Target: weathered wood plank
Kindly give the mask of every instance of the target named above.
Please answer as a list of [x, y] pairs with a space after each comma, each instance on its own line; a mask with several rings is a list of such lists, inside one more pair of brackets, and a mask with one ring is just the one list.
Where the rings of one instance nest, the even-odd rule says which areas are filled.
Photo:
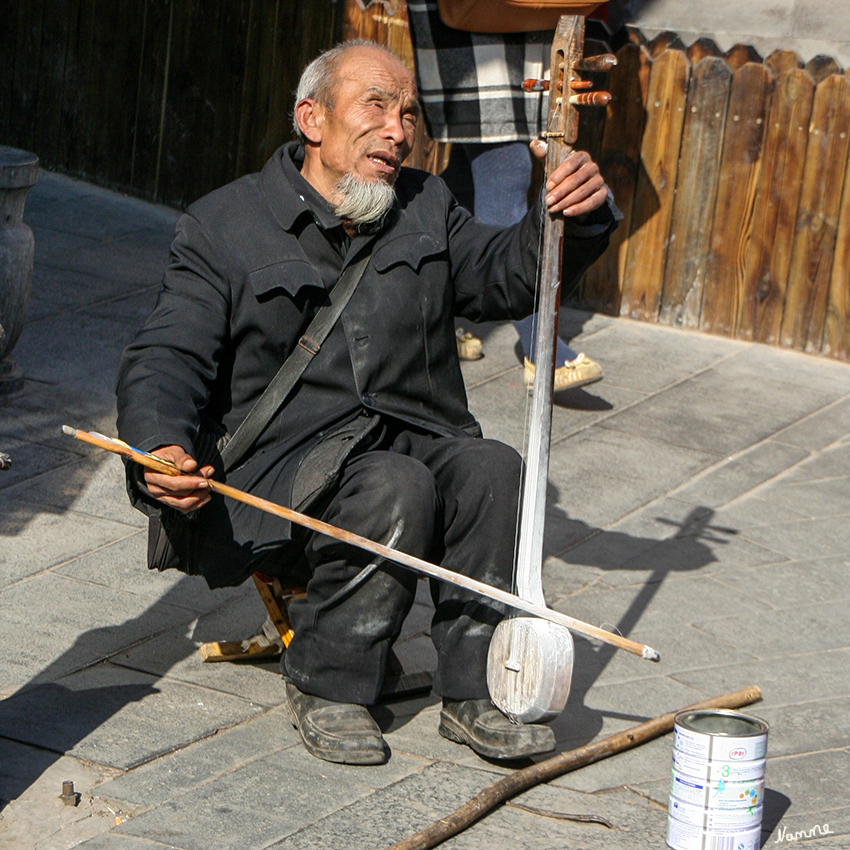
[[798, 54], [793, 50], [776, 49], [765, 58], [764, 63], [771, 71], [776, 78], [786, 71], [794, 69], [802, 68], [803, 63]]
[[0, 57], [4, 57], [0, 63], [0, 128], [6, 128], [10, 127], [14, 73], [17, 44], [18, 22], [21, 13], [19, 8], [16, 6], [6, 12], [6, 18], [3, 27], [0, 27]]
[[730, 335], [734, 333], [743, 296], [745, 270], [752, 234], [753, 214], [760, 171], [765, 124], [769, 110], [773, 81], [772, 75], [762, 64], [748, 63], [734, 73], [724, 135], [721, 168], [722, 177], [718, 190], [700, 323], [702, 329], [715, 333]]
[[734, 72], [748, 63], [762, 63], [762, 58], [752, 45], [737, 43], [723, 54], [726, 61], [729, 66]]
[[780, 339], [780, 344], [811, 352], [820, 351], [827, 300], [830, 288], [838, 220], [850, 141], [850, 78], [842, 75], [831, 75], [818, 85], [815, 93], [804, 173]]
[[641, 140], [646, 116], [646, 97], [648, 89], [651, 59], [645, 48], [628, 42], [617, 52], [618, 64], [612, 72], [609, 80], [612, 99], [608, 106], [599, 160], [600, 169], [624, 218], [612, 236], [608, 249], [586, 273], [584, 281], [583, 300], [586, 306], [605, 313], [616, 315], [619, 310], [635, 193], [640, 163]]
[[845, 360], [850, 359], [850, 157], [845, 175], [843, 196], [838, 223], [835, 254], [833, 263], [822, 348], [822, 354]]
[[137, 86], [138, 96], [136, 114], [134, 121], [134, 141], [131, 164], [132, 186], [139, 193], [149, 198], [154, 196], [156, 185], [158, 155], [160, 150], [160, 129], [163, 99], [166, 94], [166, 69], [170, 59], [169, 27], [171, 0], [145, 0], [146, 15], [143, 44], [139, 64]]
[[743, 288], [743, 295], [736, 336], [745, 339], [774, 344], [778, 343], [795, 230], [797, 210], [802, 182], [815, 84], [804, 70], [793, 68], [782, 73], [776, 82], [766, 133], [762, 168], [753, 220], [752, 238]]
[[291, 113], [294, 106], [294, 96], [298, 74], [295, 69], [289, 66], [289, 55], [290, 31], [288, 25], [289, 10], [287, 4], [276, 3], [269, 34], [272, 44], [271, 52], [267, 54], [267, 62], [262, 73], [268, 78], [268, 90], [267, 117], [262, 140], [258, 145], [253, 163], [253, 170], [260, 168], [262, 163], [257, 160], [265, 160], [284, 142], [295, 137], [291, 122]]
[[38, 107], [34, 128], [34, 136], [42, 167], [56, 167], [59, 150], [59, 131], [61, 122], [62, 94], [69, 34], [69, 22], [75, 18], [76, 4], [73, 0], [55, 0], [45, 4], [42, 22], [40, 59], [37, 76], [32, 82], [38, 89]]
[[664, 51], [669, 49], [684, 52], [686, 48], [677, 33], [670, 31], [663, 31], [654, 37], [649, 43], [647, 47], [650, 56], [654, 59], [658, 58]]
[[690, 67], [685, 54], [678, 50], [666, 50], [652, 63], [647, 100], [647, 116], [641, 151], [641, 166], [637, 181], [620, 309], [620, 314], [635, 318], [655, 320], [659, 309], [668, 237], [676, 183]]
[[4, 143], [23, 148], [34, 148], [36, 120], [39, 106], [38, 99], [38, 86], [34, 83], [38, 78], [41, 53], [41, 43], [43, 8], [47, 0], [32, 0], [32, 2], [18, 5], [17, 27], [11, 90], [10, 125]]
[[679, 327], [698, 328], [720, 169], [720, 157], [733, 72], [723, 59], [709, 57], [702, 60], [692, 71], [687, 103], [677, 189], [674, 202], [663, 288], [660, 321]]
[[818, 54], [803, 65], [805, 69], [812, 77], [817, 85], [831, 75], [841, 75], [842, 69], [836, 60], [831, 57], [822, 54]]
[[703, 59], [707, 57], [717, 57], [721, 56], [721, 52], [715, 41], [707, 37], [702, 37], [693, 42], [688, 48], [686, 52], [693, 68]]

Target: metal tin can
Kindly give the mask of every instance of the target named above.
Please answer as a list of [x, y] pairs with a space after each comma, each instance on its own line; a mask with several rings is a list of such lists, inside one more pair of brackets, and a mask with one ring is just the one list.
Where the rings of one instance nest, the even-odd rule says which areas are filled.
[[757, 760], [765, 758], [769, 726], [762, 720], [729, 710], [705, 710], [701, 711], [682, 712], [676, 716], [674, 723], [674, 748], [680, 752], [710, 761], [730, 761], [737, 762]]
[[760, 839], [768, 725], [760, 719], [729, 710], [682, 711], [674, 720], [674, 745], [668, 813], [667, 844], [675, 850], [757, 850]]
[[709, 761], [686, 754], [674, 749], [673, 754], [673, 770], [680, 775], [712, 782], [723, 780], [730, 782], [743, 782], [760, 779], [765, 775], [766, 760], [762, 759], [751, 761]]
[[669, 801], [668, 814], [677, 820], [689, 825], [711, 830], [744, 831], [760, 826], [762, 817], [762, 806], [739, 809], [729, 809], [709, 808], [684, 802], [672, 796]]
[[681, 775], [674, 770], [671, 777], [670, 794], [679, 800], [712, 809], [737, 809], [753, 807], [763, 804], [764, 778], [740, 782], [734, 782], [721, 779], [715, 782], [710, 782]]
[[760, 844], [761, 829], [760, 825], [747, 830], [724, 831], [708, 830], [683, 823], [668, 815], [667, 836], [666, 840], [668, 845], [675, 850], [759, 850]]

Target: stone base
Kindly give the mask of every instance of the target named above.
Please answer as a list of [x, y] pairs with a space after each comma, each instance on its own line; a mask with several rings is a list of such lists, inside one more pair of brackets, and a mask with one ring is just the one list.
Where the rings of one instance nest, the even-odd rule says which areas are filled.
[[22, 370], [18, 365], [14, 357], [10, 354], [0, 362], [0, 397], [7, 397], [23, 390], [25, 383], [25, 378]]

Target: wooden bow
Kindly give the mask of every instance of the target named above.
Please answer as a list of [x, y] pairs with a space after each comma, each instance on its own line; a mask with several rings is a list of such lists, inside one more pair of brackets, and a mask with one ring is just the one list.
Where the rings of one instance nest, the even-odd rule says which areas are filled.
[[[530, 603], [510, 593], [459, 574], [353, 533], [242, 491], [212, 479], [207, 479], [211, 491], [234, 499], [307, 528], [358, 547], [420, 573], [457, 585], [502, 603], [556, 623], [653, 661], [659, 661], [659, 654], [653, 649], [570, 617]], [[123, 442], [103, 435], [72, 428], [66, 425], [62, 430], [67, 435], [119, 455], [161, 473], [175, 476], [184, 474], [173, 463], [134, 448]]]

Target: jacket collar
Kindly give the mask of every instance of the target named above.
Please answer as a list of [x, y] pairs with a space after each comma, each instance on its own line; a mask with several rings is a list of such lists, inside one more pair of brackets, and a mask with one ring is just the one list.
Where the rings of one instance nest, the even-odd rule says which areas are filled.
[[311, 215], [322, 229], [329, 230], [342, 225], [342, 221], [334, 214], [332, 207], [300, 173], [300, 168], [304, 158], [303, 147], [300, 142], [295, 141], [286, 144], [277, 150], [263, 168], [261, 175], [262, 190], [266, 202], [276, 220], [284, 230], [291, 231], [297, 219], [302, 215], [307, 214]]

